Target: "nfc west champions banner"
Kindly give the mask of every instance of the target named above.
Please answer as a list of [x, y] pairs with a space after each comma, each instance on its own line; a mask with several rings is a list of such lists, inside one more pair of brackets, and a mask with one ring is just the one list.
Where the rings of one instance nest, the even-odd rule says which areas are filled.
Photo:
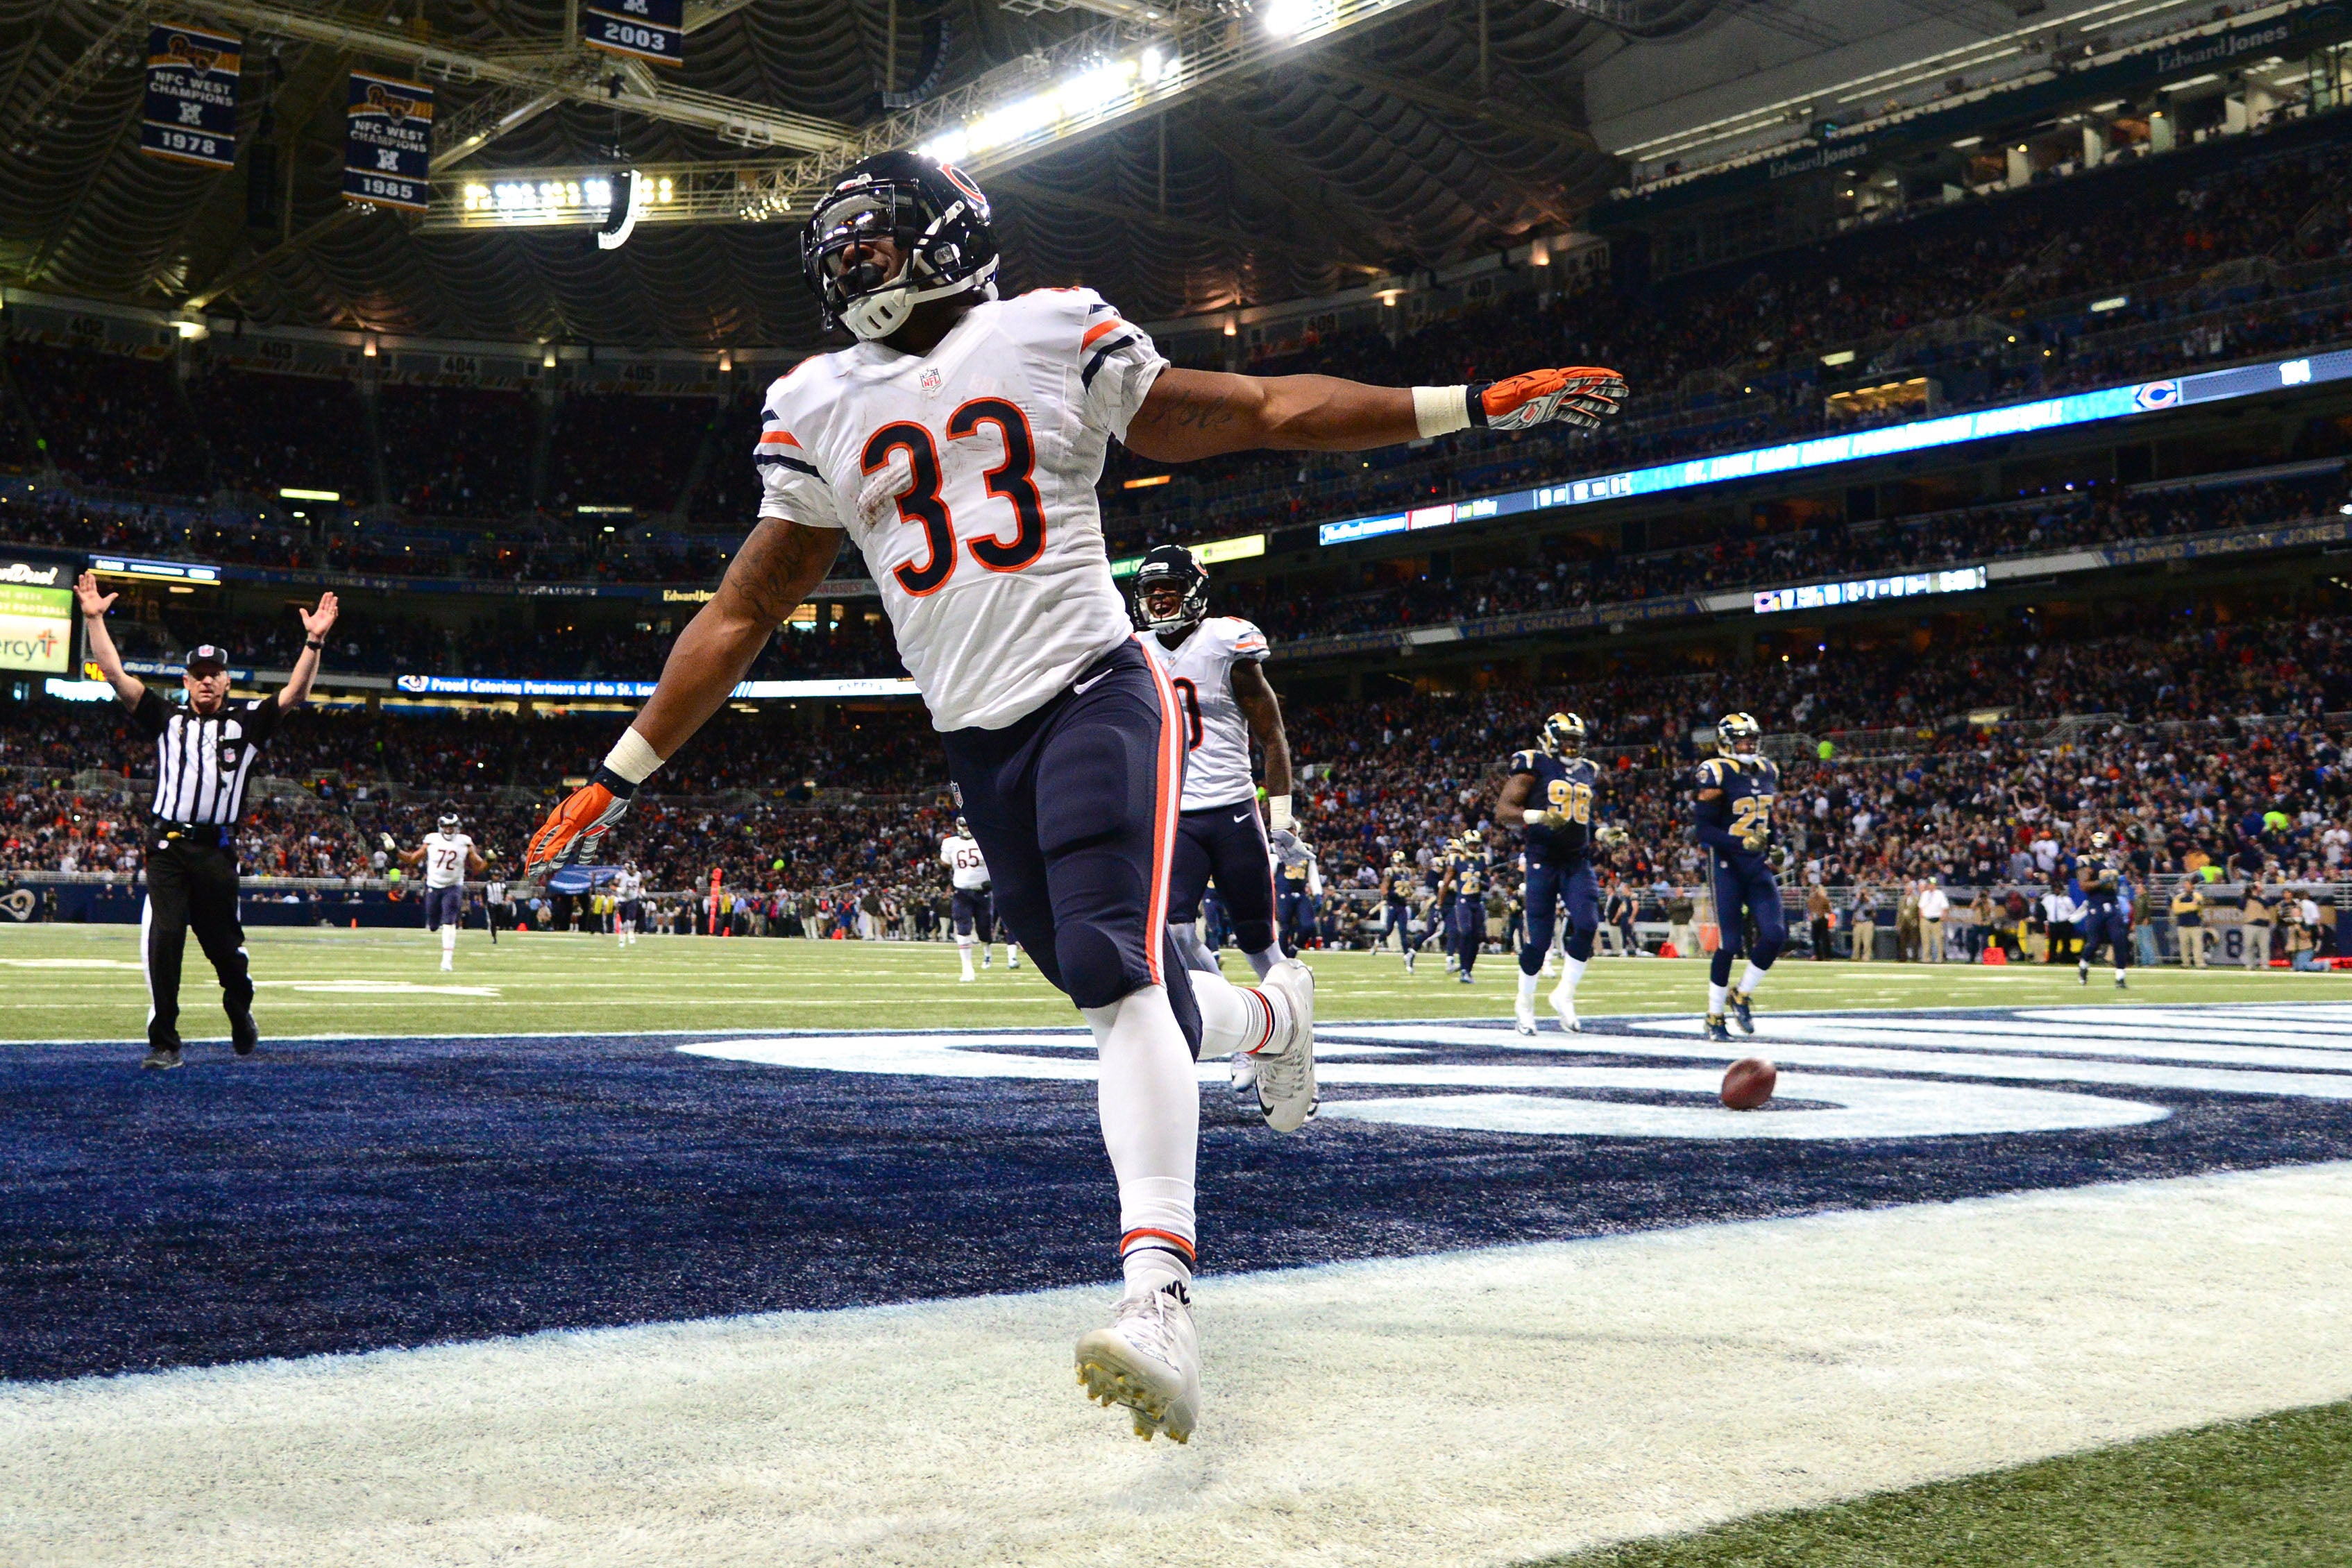
[[151, 31], [140, 148], [150, 154], [215, 169], [231, 169], [235, 162], [237, 90], [241, 64], [241, 40], [180, 26], [154, 26]]
[[598, 47], [635, 57], [672, 65], [682, 64], [684, 0], [587, 0], [583, 7], [582, 41]]
[[431, 88], [355, 71], [350, 78], [343, 194], [347, 200], [422, 213], [427, 208], [435, 95]]
[[55, 561], [0, 558], [0, 670], [60, 675], [70, 670], [75, 623], [71, 569]]

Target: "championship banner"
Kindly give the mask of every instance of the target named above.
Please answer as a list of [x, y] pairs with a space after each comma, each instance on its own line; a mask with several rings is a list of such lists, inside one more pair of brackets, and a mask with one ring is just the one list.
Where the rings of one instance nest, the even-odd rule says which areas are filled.
[[151, 29], [141, 144], [143, 152], [214, 170], [235, 167], [237, 89], [241, 66], [241, 40], [180, 26], [160, 26]]
[[682, 64], [684, 0], [586, 0], [582, 8], [582, 41], [595, 47], [668, 66]]
[[419, 213], [427, 210], [435, 95], [431, 89], [410, 82], [354, 71], [350, 78], [343, 193], [346, 200]]

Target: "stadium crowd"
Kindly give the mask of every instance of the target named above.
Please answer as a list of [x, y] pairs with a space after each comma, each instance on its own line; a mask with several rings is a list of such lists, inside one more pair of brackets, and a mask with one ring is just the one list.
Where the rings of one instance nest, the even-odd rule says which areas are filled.
[[[2096, 828], [2122, 834], [2142, 878], [2352, 882], [2352, 790], [2340, 749], [2352, 697], [2352, 618], [2310, 613], [2238, 622], [2149, 608], [2108, 619], [2095, 636], [2050, 636], [2029, 622], [1916, 652], [1906, 644], [1731, 669], [1625, 669], [1561, 687], [1410, 692], [1353, 703], [1297, 704], [1288, 715], [1307, 830], [1320, 853], [1328, 936], [1345, 937], [1392, 850], [1427, 864], [1447, 841], [1475, 826], [1507, 846], [1489, 818], [1509, 754], [1531, 742], [1546, 712], [1572, 706], [1594, 723], [1592, 752], [1609, 769], [1601, 811], [1630, 830], [1625, 843], [1601, 854], [1603, 875], [1646, 919], [1698, 880], [1686, 779], [1721, 711], [1755, 712], [1783, 769], [1776, 844], [1792, 904], [1816, 883], [1846, 903], [1910, 886], [2042, 890], [2059, 856]], [[950, 820], [934, 737], [910, 708], [808, 727], [789, 711], [727, 716], [677, 757], [617, 833], [611, 856], [634, 858], [674, 909], [719, 878], [743, 931], [931, 931], [946, 890], [936, 848]], [[258, 874], [370, 878], [393, 871], [380, 836], [408, 846], [449, 808], [510, 868], [556, 780], [583, 773], [608, 741], [616, 718], [309, 710], [291, 716], [271, 748], [271, 770], [304, 787], [265, 797], [237, 835], [245, 864]], [[135, 782], [83, 769], [134, 752], [113, 708], [0, 707], [0, 870], [136, 873]], [[1507, 920], [1517, 878], [1499, 877], [1496, 918]]]
[[[1628, 416], [1598, 441], [1550, 428], [1507, 437], [1478, 435], [1352, 458], [1263, 455], [1188, 465], [1165, 487], [1126, 491], [1157, 465], [1116, 453], [1102, 488], [1115, 551], [1466, 495], [1580, 472], [1813, 432], [1845, 417], [1825, 408], [1821, 350], [1859, 344], [1857, 371], [1934, 375], [1950, 407], [2034, 395], [2180, 364], [2352, 337], [2352, 317], [2340, 303], [2352, 148], [2315, 125], [1995, 197], [2003, 221], [1986, 225], [1979, 202], [1850, 233], [1822, 245], [1658, 281], [1631, 279], [1539, 303], [1528, 292], [1444, 314], [1397, 337], [1366, 329], [1269, 347], [1248, 368], [1264, 372], [1321, 371], [1397, 384], [1490, 379], [1539, 363], [1607, 362], [1627, 372], [1638, 394]], [[158, 499], [104, 523], [113, 537], [67, 541], [119, 548], [170, 544], [210, 559], [433, 576], [708, 581], [756, 510], [757, 388], [713, 398], [562, 392], [541, 415], [529, 392], [389, 382], [373, 411], [387, 497], [417, 518], [500, 520], [497, 530], [402, 527], [309, 531], [221, 507], [198, 521], [165, 516], [159, 498], [320, 486], [362, 501], [373, 494], [362, 404], [347, 385], [220, 370], [181, 385], [167, 362], [14, 343], [0, 461], [59, 469], [82, 485], [148, 492]], [[604, 532], [570, 510], [589, 502], [667, 515], [683, 495], [689, 522]], [[2090, 294], [2119, 289], [2128, 305], [2092, 318]]]

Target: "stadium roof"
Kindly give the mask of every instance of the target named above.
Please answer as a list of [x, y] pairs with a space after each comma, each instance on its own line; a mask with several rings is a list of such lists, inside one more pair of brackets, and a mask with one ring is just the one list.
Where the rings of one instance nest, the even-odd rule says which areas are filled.
[[[436, 89], [436, 220], [457, 185], [509, 172], [646, 165], [822, 170], [875, 143], [971, 129], [976, 115], [1118, 51], [1201, 47], [1222, 63], [1122, 99], [1118, 114], [1061, 128], [1011, 154], [969, 158], [995, 197], [1013, 287], [1083, 281], [1155, 319], [1305, 295], [1463, 259], [1569, 226], [1627, 172], [1617, 155], [1792, 89], [2018, 26], [2021, 5], [1934, 0], [689, 0], [683, 68], [644, 67], [564, 45], [564, 0], [378, 0], [345, 7], [288, 0], [0, 0], [0, 279], [46, 290], [155, 305], [233, 309], [257, 320], [451, 337], [709, 347], [814, 344], [816, 322], [799, 281], [790, 192], [774, 203], [782, 221], [646, 222], [621, 249], [598, 252], [583, 227], [467, 229], [346, 206], [341, 192], [346, 74], [357, 68], [422, 80]], [[236, 171], [208, 171], [139, 152], [147, 30], [158, 22], [210, 27], [245, 39]], [[893, 60], [896, 86], [919, 101], [893, 114], [879, 99]], [[275, 155], [278, 178], [253, 183], [257, 158]]]

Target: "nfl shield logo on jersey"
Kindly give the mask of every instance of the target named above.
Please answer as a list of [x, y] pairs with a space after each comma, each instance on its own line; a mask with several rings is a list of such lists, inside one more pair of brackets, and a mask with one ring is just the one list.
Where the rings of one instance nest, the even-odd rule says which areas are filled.
[[927, 367], [921, 373], [919, 380], [922, 392], [927, 397], [932, 397], [937, 395], [942, 384], [941, 373], [937, 367]]

